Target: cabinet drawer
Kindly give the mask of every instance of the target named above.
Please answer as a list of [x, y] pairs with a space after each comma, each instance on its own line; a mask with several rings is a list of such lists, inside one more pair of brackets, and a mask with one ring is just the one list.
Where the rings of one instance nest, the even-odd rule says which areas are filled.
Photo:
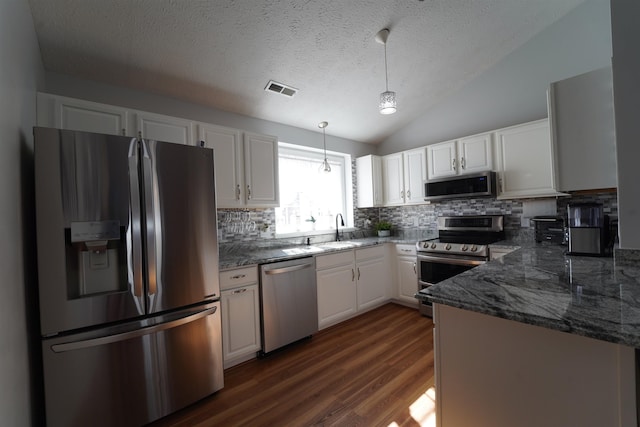
[[220, 280], [220, 290], [236, 288], [235, 287], [258, 282], [258, 277], [257, 266], [253, 266], [247, 267], [223, 271], [219, 272]]
[[416, 254], [416, 246], [414, 245], [402, 244], [396, 244], [395, 246], [397, 255], [411, 256], [415, 256]]
[[372, 247], [357, 249], [355, 254], [356, 262], [367, 259], [385, 257], [385, 244], [380, 244], [382, 245], [377, 245]]
[[316, 270], [331, 268], [338, 266], [340, 266], [352, 264], [354, 259], [353, 250], [348, 250], [325, 255], [316, 256]]

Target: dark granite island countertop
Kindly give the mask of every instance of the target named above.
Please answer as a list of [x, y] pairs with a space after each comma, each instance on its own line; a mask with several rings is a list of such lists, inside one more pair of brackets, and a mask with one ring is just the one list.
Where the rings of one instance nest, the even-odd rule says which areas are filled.
[[613, 258], [574, 256], [566, 255], [564, 246], [528, 245], [502, 257], [456, 276], [422, 291], [422, 295], [432, 302], [451, 306], [515, 321], [634, 347], [640, 348], [640, 265], [631, 267], [615, 267]]

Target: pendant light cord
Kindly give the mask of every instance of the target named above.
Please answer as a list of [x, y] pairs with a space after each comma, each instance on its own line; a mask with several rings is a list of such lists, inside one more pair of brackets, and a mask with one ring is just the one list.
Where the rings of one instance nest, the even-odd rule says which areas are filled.
[[388, 79], [387, 60], [387, 54], [386, 41], [384, 44], [384, 49], [385, 67], [385, 74], [386, 90], [388, 93]]

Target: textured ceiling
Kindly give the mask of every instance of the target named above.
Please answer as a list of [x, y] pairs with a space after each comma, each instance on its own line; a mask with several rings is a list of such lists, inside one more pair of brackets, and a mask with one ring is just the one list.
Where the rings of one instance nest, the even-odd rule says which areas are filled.
[[[317, 122], [328, 120], [327, 134], [375, 144], [406, 125], [559, 18], [584, 0], [209, 0], [29, 0], [46, 70], [161, 94], [228, 111], [317, 131]], [[384, 47], [374, 41], [375, 34], [384, 27], [391, 29], [387, 44], [389, 89], [397, 92], [398, 113], [387, 116], [380, 115], [377, 110], [378, 96], [385, 89]], [[292, 99], [263, 90], [270, 79], [300, 89]]]

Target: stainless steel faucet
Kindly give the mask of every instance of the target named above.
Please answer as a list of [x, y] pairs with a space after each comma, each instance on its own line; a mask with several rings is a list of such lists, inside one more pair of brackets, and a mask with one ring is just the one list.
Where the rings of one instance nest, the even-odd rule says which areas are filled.
[[338, 224], [338, 217], [340, 217], [340, 225], [344, 227], [345, 225], [344, 220], [340, 212], [336, 216], [336, 241], [340, 241], [340, 238]]

